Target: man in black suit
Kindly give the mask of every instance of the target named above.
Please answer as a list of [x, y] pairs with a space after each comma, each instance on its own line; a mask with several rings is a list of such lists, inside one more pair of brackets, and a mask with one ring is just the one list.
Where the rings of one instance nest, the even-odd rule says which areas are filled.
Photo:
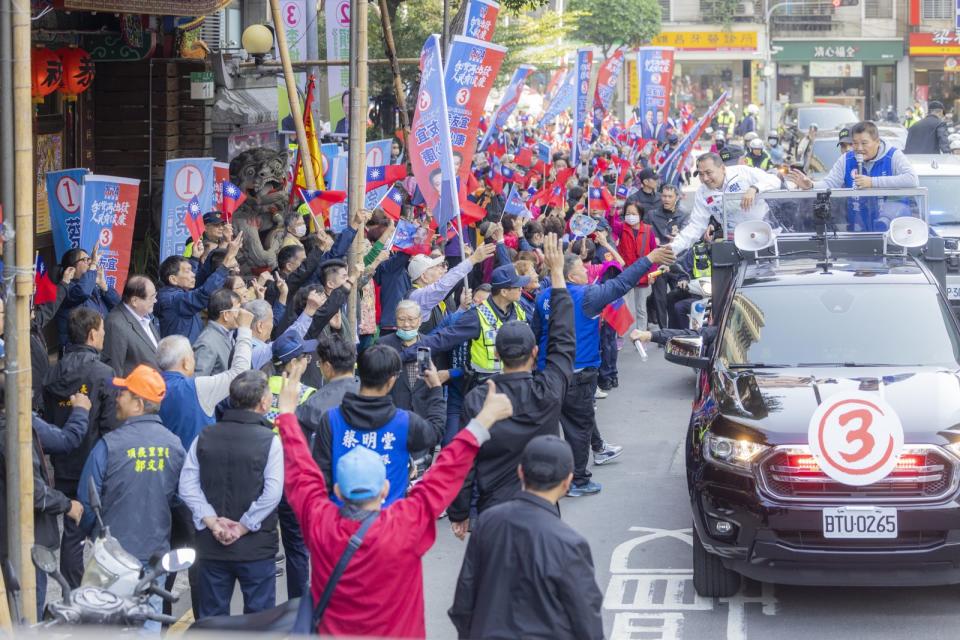
[[127, 376], [138, 364], [145, 364], [159, 370], [157, 359], [157, 346], [160, 340], [159, 329], [152, 312], [157, 299], [156, 287], [150, 279], [144, 276], [134, 275], [126, 283], [122, 297], [122, 304], [116, 306], [106, 317], [106, 333], [102, 358], [121, 377]]
[[926, 154], [951, 153], [949, 143], [947, 125], [944, 120], [944, 108], [942, 103], [938, 101], [929, 101], [929, 114], [909, 128], [904, 150], [905, 154]]

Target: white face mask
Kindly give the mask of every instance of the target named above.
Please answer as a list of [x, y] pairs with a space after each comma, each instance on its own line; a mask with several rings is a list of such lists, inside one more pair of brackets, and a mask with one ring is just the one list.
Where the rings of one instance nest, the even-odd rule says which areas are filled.
[[629, 214], [625, 216], [625, 222], [629, 225], [635, 225], [639, 224], [640, 220], [640, 216], [633, 214]]
[[299, 225], [293, 228], [293, 234], [297, 237], [303, 237], [306, 233], [306, 225]]

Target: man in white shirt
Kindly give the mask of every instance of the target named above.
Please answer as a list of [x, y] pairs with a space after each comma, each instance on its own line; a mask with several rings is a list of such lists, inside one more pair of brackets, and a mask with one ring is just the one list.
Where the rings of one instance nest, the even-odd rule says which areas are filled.
[[780, 189], [781, 185], [779, 177], [745, 165], [724, 166], [719, 155], [711, 152], [701, 155], [697, 160], [697, 167], [701, 184], [695, 195], [693, 209], [686, 224], [671, 244], [674, 253], [677, 257], [701, 240], [710, 223], [711, 215], [719, 221], [723, 221], [723, 193], [743, 193], [737, 222], [746, 220], [763, 219], [768, 211], [767, 205], [761, 200], [757, 201], [756, 196], [760, 193]]

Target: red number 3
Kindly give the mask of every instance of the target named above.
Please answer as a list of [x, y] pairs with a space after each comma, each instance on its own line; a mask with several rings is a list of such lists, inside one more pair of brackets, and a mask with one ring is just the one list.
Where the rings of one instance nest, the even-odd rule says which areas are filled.
[[869, 432], [873, 419], [872, 413], [866, 409], [857, 409], [848, 412], [840, 416], [838, 421], [841, 426], [845, 426], [850, 422], [854, 420], [860, 420], [860, 426], [846, 434], [846, 438], [847, 442], [851, 443], [858, 440], [861, 444], [858, 450], [852, 454], [840, 453], [841, 457], [848, 463], [853, 463], [863, 459], [872, 451], [875, 445], [875, 439]]
[[287, 8], [287, 13], [286, 20], [289, 25], [295, 25], [297, 21], [295, 13], [296, 11], [296, 5], [289, 5], [285, 8]]

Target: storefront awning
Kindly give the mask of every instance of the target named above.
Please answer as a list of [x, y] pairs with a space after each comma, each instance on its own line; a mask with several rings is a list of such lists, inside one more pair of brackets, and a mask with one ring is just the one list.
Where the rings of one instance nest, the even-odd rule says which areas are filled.
[[90, 11], [116, 13], [147, 14], [151, 15], [196, 17], [210, 15], [225, 7], [232, 0], [62, 0], [63, 9], [70, 11]]
[[251, 88], [218, 89], [214, 104], [212, 121], [214, 133], [227, 135], [243, 131], [247, 127], [271, 123], [276, 126], [278, 118], [277, 86]]
[[857, 61], [876, 64], [881, 63], [894, 64], [902, 58], [904, 53], [904, 44], [902, 40], [845, 40], [773, 40], [773, 57], [774, 62], [799, 62], [808, 63], [812, 61], [847, 62]]

